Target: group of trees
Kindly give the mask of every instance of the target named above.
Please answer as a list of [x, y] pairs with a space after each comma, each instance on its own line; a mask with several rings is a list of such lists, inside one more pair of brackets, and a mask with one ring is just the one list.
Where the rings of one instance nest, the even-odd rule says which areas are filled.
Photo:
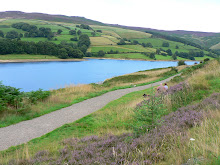
[[80, 35], [82, 34], [81, 30], [76, 31], [78, 30], [70, 30], [69, 33], [71, 35], [77, 35], [75, 34]]
[[46, 41], [45, 42], [41, 41], [36, 43], [35, 42], [31, 42], [16, 40], [4, 39], [0, 39], [0, 54], [4, 55], [7, 54], [32, 54], [51, 55], [56, 56], [60, 58], [82, 58], [84, 54], [83, 53], [77, 45], [65, 43], [58, 44], [58, 45], [54, 43]]
[[82, 24], [81, 25], [77, 25], [75, 26], [82, 29], [93, 30], [89, 25]]
[[155, 54], [156, 55], [154, 52], [148, 53], [150, 52], [144, 52], [140, 53], [143, 54], [152, 59], [156, 60]]
[[24, 35], [24, 37], [44, 37], [49, 39], [49, 40], [53, 38], [54, 37], [54, 33], [52, 32], [50, 28], [47, 28], [43, 27], [37, 28], [37, 26], [28, 24], [29, 23], [19, 22], [20, 23], [16, 23], [12, 24], [12, 27], [18, 29], [20, 29], [27, 32]]

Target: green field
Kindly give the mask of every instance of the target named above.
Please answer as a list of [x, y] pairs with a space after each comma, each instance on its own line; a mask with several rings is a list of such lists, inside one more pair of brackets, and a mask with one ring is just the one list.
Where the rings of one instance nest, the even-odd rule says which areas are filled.
[[121, 45], [121, 47], [128, 48], [132, 51], [135, 50], [133, 51], [144, 52], [154, 52], [157, 50], [153, 48], [144, 48], [143, 46], [139, 45]]
[[112, 50], [114, 51], [125, 52], [139, 52], [137, 50], [133, 50], [133, 49], [126, 48], [119, 46], [93, 46], [90, 48], [91, 52], [97, 52], [101, 50], [103, 50], [105, 52]]
[[151, 37], [151, 34], [150, 34], [143, 32], [133, 30], [118, 28], [117, 27], [103, 26], [91, 25], [92, 28], [96, 30], [102, 30], [106, 32], [107, 33], [116, 33], [116, 37], [117, 35], [120, 36], [122, 38], [132, 39], [135, 38], [147, 38]]

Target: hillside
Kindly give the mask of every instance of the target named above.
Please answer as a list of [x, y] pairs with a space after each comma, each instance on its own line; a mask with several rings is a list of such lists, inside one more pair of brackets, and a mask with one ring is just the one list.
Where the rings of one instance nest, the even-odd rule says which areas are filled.
[[[9, 38], [13, 39], [17, 38], [24, 42], [20, 44], [16, 41], [14, 41], [18, 46], [15, 50], [11, 53], [11, 49], [5, 52], [5, 47], [0, 48], [0, 54], [4, 55], [7, 54], [29, 54], [52, 55], [62, 58], [82, 57], [83, 56], [89, 57], [131, 59], [158, 60], [201, 60], [214, 57], [212, 54], [210, 57], [210, 52], [206, 51], [194, 46], [179, 42], [171, 41], [168, 39], [152, 37], [152, 33], [147, 33], [138, 28], [129, 29], [121, 26], [119, 27], [108, 26], [98, 22], [89, 20], [81, 17], [72, 17], [57, 15], [52, 15], [37, 13], [27, 13], [15, 11], [13, 12], [0, 12], [0, 37]], [[86, 46], [84, 41], [79, 41], [81, 35], [86, 35], [89, 37]], [[34, 49], [33, 47], [28, 50], [24, 50], [30, 46], [29, 42], [34, 42]], [[47, 50], [41, 50], [42, 48], [41, 42], [48, 46]], [[75, 52], [71, 50], [76, 49], [78, 54], [73, 56]], [[14, 33], [10, 33], [14, 30], [17, 36], [13, 38]], [[205, 33], [202, 35], [214, 35], [211, 33], [207, 34]], [[23, 44], [26, 45], [21, 48], [19, 46]], [[165, 47], [163, 43], [169, 43]], [[62, 51], [58, 50], [62, 48]], [[49, 43], [54, 43], [53, 45]]]
[[104, 25], [103, 23], [96, 21], [88, 19], [83, 17], [75, 16], [55, 15], [40, 13], [27, 13], [19, 11], [8, 11], [4, 12], [0, 12], [0, 18], [4, 18], [23, 19], [29, 19], [42, 20], [56, 22], [62, 22], [71, 23], [80, 24], [97, 25]]
[[156, 32], [169, 35], [183, 38], [187, 40], [189, 40], [198, 44], [204, 47], [211, 48], [212, 50], [212, 47], [220, 42], [220, 33], [206, 32], [192, 31], [176, 30], [170, 31], [154, 29], [150, 28], [136, 27], [125, 26], [119, 25], [114, 25], [110, 25], [112, 26], [129, 29], [140, 31], [149, 31]]

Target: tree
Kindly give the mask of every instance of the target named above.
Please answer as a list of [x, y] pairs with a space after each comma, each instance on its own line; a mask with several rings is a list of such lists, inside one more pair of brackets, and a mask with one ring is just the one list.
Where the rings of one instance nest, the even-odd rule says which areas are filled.
[[97, 34], [95, 32], [91, 32], [91, 34], [93, 37]]
[[70, 30], [69, 33], [71, 35], [76, 35], [76, 30]]
[[161, 50], [160, 52], [160, 49], [156, 49], [156, 54], [160, 54]]
[[78, 47], [80, 47], [84, 45], [86, 45], [88, 49], [88, 47], [89, 47], [91, 43], [89, 38], [88, 35], [84, 34], [82, 35], [80, 35], [78, 43]]
[[139, 44], [140, 43], [136, 40], [134, 40], [133, 43], [135, 45]]
[[162, 47], [169, 47], [169, 42], [163, 42]]
[[99, 58], [100, 57], [104, 57], [105, 53], [103, 50], [100, 50], [98, 53]]
[[77, 32], [78, 35], [81, 35], [82, 33], [79, 29]]
[[176, 45], [176, 49], [179, 49], [179, 47], [180, 46]]
[[182, 65], [186, 65], [185, 62], [186, 61], [181, 60], [179, 61], [178, 62], [178, 66]]
[[0, 37], [4, 38], [4, 32], [0, 30]]
[[60, 29], [58, 29], [57, 32], [57, 34], [61, 34], [63, 31]]
[[6, 38], [11, 39], [19, 38], [19, 36], [18, 32], [17, 32], [13, 30], [14, 31], [11, 31], [7, 32], [6, 37]]
[[170, 56], [172, 56], [172, 52], [171, 49], [169, 49], [165, 52]]
[[176, 54], [173, 54], [172, 56], [173, 60], [177, 60], [177, 58]]
[[116, 44], [119, 45], [126, 45], [125, 41], [123, 39], [119, 39], [121, 40]]
[[157, 59], [155, 57], [155, 53], [150, 53], [149, 57], [152, 59]]
[[69, 39], [72, 41], [78, 41], [78, 38], [76, 37], [72, 38]]
[[68, 57], [67, 50], [65, 48], [61, 48], [58, 52], [59, 55], [57, 56], [62, 59], [67, 59]]
[[146, 47], [148, 47], [152, 48], [154, 46], [150, 43], [148, 43], [147, 42]]

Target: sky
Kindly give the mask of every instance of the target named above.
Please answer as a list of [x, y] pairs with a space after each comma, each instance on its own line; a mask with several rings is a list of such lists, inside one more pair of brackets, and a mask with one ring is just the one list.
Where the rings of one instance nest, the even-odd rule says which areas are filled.
[[193, 31], [216, 32], [220, 32], [220, 24], [219, 20], [220, 10], [220, 0], [63, 0], [59, 1], [51, 0], [38, 0], [34, 1], [26, 0], [6, 0], [0, 6], [0, 11], [12, 11], [35, 12], [51, 14], [58, 14], [70, 16], [80, 16], [105, 23], [113, 24], [117, 24], [129, 26], [143, 27], [164, 30], [182, 30]]

